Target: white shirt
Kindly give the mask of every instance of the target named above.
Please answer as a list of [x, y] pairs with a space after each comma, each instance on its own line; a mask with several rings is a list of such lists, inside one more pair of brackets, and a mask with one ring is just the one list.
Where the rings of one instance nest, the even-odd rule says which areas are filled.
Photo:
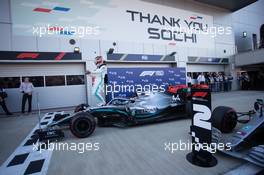
[[187, 76], [187, 83], [192, 83], [192, 78], [189, 76]]
[[197, 80], [200, 85], [200, 82], [205, 82], [205, 78], [204, 75], [199, 75], [197, 79]]
[[33, 84], [29, 82], [29, 83], [22, 82], [20, 86], [20, 91], [26, 93], [32, 93], [34, 88]]
[[214, 82], [214, 78], [213, 77], [209, 77], [210, 83], [213, 84]]
[[221, 74], [219, 77], [219, 81], [221, 82], [225, 79], [224, 78]]

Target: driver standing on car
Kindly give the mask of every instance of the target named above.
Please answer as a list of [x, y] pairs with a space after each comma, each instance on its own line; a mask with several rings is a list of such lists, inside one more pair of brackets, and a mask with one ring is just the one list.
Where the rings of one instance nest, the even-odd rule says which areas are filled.
[[97, 56], [94, 62], [97, 68], [93, 71], [86, 71], [86, 74], [90, 75], [91, 73], [92, 79], [92, 94], [95, 95], [95, 96], [98, 101], [98, 105], [103, 105], [106, 103], [105, 100], [104, 95], [105, 97], [105, 90], [104, 86], [107, 80], [107, 68], [102, 56]]

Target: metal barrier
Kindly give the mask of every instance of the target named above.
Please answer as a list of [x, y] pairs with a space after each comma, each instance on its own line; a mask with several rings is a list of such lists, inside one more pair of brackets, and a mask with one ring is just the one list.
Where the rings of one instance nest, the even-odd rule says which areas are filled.
[[222, 81], [224, 82], [220, 82], [208, 83], [209, 87], [209, 88], [211, 91], [212, 92], [218, 92], [231, 91], [232, 89], [232, 82], [234, 81]]

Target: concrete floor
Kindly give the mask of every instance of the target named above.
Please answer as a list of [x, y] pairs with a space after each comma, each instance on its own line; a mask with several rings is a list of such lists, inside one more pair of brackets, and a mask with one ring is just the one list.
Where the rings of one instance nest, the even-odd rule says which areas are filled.
[[[193, 165], [186, 161], [185, 156], [190, 151], [177, 151], [172, 154], [164, 149], [164, 142], [186, 142], [191, 139], [188, 133], [191, 120], [187, 119], [183, 119], [173, 121], [126, 128], [119, 128], [111, 127], [101, 128], [97, 127], [93, 135], [88, 138], [82, 139], [77, 139], [68, 131], [65, 132], [66, 137], [62, 142], [94, 143], [98, 142], [100, 145], [100, 151], [87, 151], [82, 154], [75, 151], [53, 151], [53, 155], [49, 167], [48, 174], [77, 174], [84, 175], [89, 174], [96, 175], [113, 174], [117, 175], [142, 174], [148, 175], [195, 174], [223, 174], [245, 163], [246, 162], [218, 153], [215, 155], [218, 160], [217, 166], [210, 168], [201, 168]], [[37, 123], [37, 115], [29, 115], [31, 116], [4, 118], [0, 118], [0, 140], [6, 140], [0, 144], [0, 164], [2, 164], [26, 136]], [[236, 91], [232, 92], [212, 94], [212, 103], [213, 107], [221, 105], [225, 105], [233, 107], [238, 111], [247, 111], [251, 109], [256, 98], [264, 98], [264, 92], [248, 91]]]
[[17, 147], [25, 138], [29, 133], [36, 125], [38, 119], [36, 115], [27, 115], [21, 116], [18, 114], [14, 114], [14, 116], [10, 117], [6, 117], [0, 116], [0, 138], [1, 142], [0, 143], [0, 164], [2, 164], [12, 153]]

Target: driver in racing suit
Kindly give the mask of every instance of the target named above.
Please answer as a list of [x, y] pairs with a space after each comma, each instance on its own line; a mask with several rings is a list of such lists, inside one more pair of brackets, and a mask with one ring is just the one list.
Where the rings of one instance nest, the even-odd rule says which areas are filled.
[[105, 100], [105, 88], [104, 84], [106, 83], [107, 75], [107, 68], [102, 56], [97, 56], [94, 62], [97, 68], [93, 71], [86, 71], [86, 74], [90, 75], [91, 73], [92, 81], [92, 93], [96, 98], [99, 102], [98, 101], [98, 105], [103, 105], [106, 103]]

